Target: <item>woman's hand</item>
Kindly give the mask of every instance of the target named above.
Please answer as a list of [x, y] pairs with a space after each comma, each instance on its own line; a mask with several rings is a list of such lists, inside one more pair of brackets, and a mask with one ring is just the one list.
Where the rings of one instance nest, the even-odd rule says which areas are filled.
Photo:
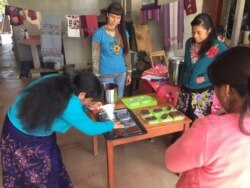
[[131, 74], [128, 74], [126, 77], [126, 86], [131, 84], [132, 80]]
[[196, 78], [196, 82], [199, 84], [204, 82], [205, 80], [204, 76], [200, 76]]
[[118, 121], [115, 121], [114, 124], [114, 129], [124, 128], [124, 125]]
[[94, 110], [100, 109], [101, 105], [102, 107], [102, 102], [99, 102], [91, 101], [87, 106], [88, 109], [93, 111]]

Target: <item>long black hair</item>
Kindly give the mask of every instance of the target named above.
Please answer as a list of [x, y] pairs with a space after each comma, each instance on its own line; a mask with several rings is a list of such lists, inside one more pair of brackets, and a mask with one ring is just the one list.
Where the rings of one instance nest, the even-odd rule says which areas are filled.
[[[241, 108], [239, 122], [239, 126], [241, 131], [246, 135], [250, 135], [250, 132], [246, 130], [243, 124], [243, 119], [247, 112], [250, 107], [250, 60], [249, 56], [250, 52], [250, 48], [241, 46], [237, 46], [239, 47], [234, 47], [226, 51], [216, 58], [216, 59], [208, 68], [208, 74], [209, 78], [214, 85], [218, 87], [224, 84], [228, 84], [228, 85], [236, 90], [240, 97], [244, 100]], [[233, 101], [236, 103], [239, 101]]]
[[119, 23], [118, 26], [118, 30], [121, 35], [122, 40], [123, 44], [123, 53], [126, 54], [129, 52], [129, 48], [126, 34], [126, 28], [124, 18], [124, 11], [121, 4], [118, 2], [112, 2], [107, 8], [107, 12], [109, 15], [109, 13], [117, 15], [121, 15], [120, 25]]
[[[213, 43], [216, 38], [216, 32], [215, 27], [213, 23], [213, 21], [209, 14], [205, 13], [201, 13], [196, 16], [191, 23], [191, 27], [200, 25], [202, 26], [208, 31], [210, 29], [211, 29], [209, 34], [208, 35], [207, 39], [203, 42], [202, 43], [201, 47], [198, 54], [199, 56], [200, 57], [201, 57], [206, 54], [208, 50], [212, 47]], [[194, 38], [193, 41], [194, 43]]]
[[23, 125], [24, 129], [30, 132], [38, 128], [41, 128], [45, 130], [49, 130], [52, 125], [54, 120], [62, 114], [68, 103], [73, 94], [77, 95], [81, 92], [85, 92], [87, 97], [100, 98], [101, 94], [101, 85], [97, 77], [96, 77], [90, 72], [78, 72], [73, 79], [69, 77], [64, 75], [60, 75], [50, 76], [46, 78], [40, 82], [29, 85], [22, 91], [23, 96], [19, 104], [19, 110], [18, 117], [20, 118]]

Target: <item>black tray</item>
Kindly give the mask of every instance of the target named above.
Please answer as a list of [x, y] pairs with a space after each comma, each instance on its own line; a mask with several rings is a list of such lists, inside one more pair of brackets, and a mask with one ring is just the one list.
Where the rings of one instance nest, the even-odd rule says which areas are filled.
[[[113, 131], [109, 132], [103, 134], [106, 139], [111, 140], [117, 139], [120, 138], [124, 138], [139, 135], [146, 134], [147, 132], [147, 131], [143, 125], [138, 121], [136, 117], [132, 112], [132, 111], [126, 108], [122, 108], [124, 109], [120, 109], [114, 110], [114, 112], [115, 120], [120, 121], [125, 127], [126, 128], [118, 129], [113, 129]], [[109, 120], [107, 115], [105, 112], [101, 112], [97, 114], [97, 117], [98, 121], [107, 121]]]

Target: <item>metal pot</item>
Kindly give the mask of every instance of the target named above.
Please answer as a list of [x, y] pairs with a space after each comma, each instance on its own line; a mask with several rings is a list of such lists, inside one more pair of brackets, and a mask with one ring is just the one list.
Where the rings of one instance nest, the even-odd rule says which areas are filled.
[[104, 104], [115, 104], [117, 102], [118, 98], [118, 86], [116, 84], [112, 83], [103, 83], [102, 86], [102, 99]]
[[176, 85], [179, 85], [181, 80], [179, 79], [181, 79], [181, 75], [184, 64], [184, 57], [180, 56], [176, 56], [169, 58], [168, 71], [168, 76], [167, 74], [169, 81], [169, 83]]

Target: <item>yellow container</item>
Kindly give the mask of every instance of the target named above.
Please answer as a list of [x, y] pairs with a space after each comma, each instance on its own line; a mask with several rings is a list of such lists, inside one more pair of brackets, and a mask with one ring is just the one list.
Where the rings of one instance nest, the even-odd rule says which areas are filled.
[[243, 34], [243, 44], [248, 45], [249, 45], [249, 39], [250, 31], [244, 31]]

